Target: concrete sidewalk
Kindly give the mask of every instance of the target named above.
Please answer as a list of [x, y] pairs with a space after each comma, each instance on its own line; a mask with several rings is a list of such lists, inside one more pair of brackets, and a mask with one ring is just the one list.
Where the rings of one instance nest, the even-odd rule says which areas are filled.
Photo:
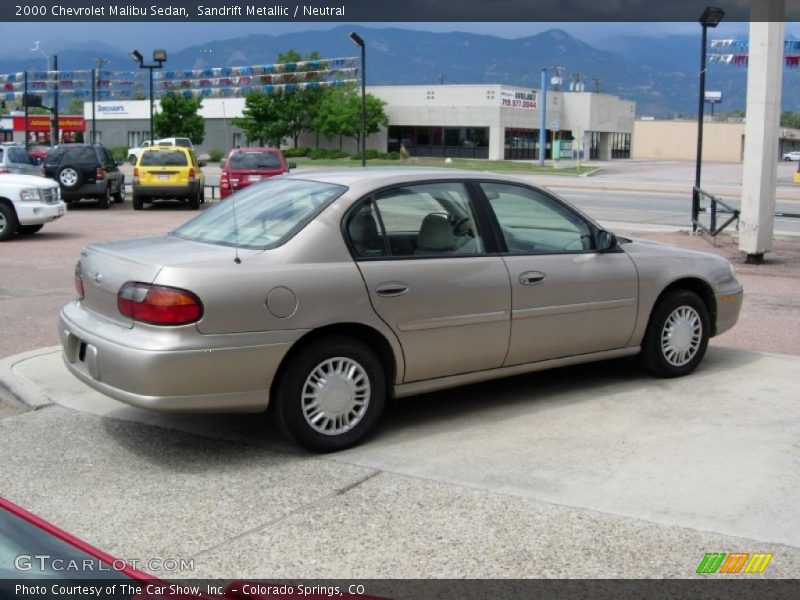
[[0, 419], [1, 494], [117, 556], [193, 558], [195, 569], [178, 575], [198, 577], [494, 578], [503, 577], [692, 577], [705, 552], [774, 552], [766, 577], [796, 577], [800, 571], [800, 411], [799, 358], [713, 347], [696, 374], [672, 381], [648, 378], [629, 360], [568, 368], [409, 398], [389, 408], [378, 433], [358, 448], [327, 456], [310, 455], [277, 437], [263, 416], [164, 415], [131, 408], [96, 393], [68, 374], [55, 347], [0, 361], [0, 384], [37, 409]]

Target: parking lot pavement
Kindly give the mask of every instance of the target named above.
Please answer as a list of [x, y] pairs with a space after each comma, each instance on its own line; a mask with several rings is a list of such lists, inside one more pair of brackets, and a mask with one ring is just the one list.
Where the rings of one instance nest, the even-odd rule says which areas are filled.
[[800, 456], [796, 374], [800, 358], [713, 347], [697, 372], [686, 379], [658, 380], [644, 376], [627, 360], [574, 367], [405, 399], [390, 407], [377, 434], [357, 448], [327, 456], [311, 456], [275, 436], [264, 416], [162, 415], [127, 407], [94, 392], [67, 374], [56, 349], [30, 355], [7, 368], [3, 380], [14, 379], [11, 389], [38, 389], [39, 399], [56, 404], [0, 420], [3, 495], [118, 556], [194, 558], [194, 570], [182, 575], [204, 577], [690, 577], [706, 551], [775, 552], [767, 576], [794, 577], [800, 570], [800, 480], [796, 477]]

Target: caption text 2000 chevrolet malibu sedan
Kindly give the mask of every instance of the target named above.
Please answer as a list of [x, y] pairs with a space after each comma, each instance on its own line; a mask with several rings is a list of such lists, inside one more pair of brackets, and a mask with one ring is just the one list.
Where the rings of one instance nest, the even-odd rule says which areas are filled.
[[304, 446], [321, 451], [339, 450], [358, 442], [377, 422], [388, 395], [397, 397], [558, 366], [638, 354], [645, 369], [660, 377], [688, 375], [703, 358], [709, 339], [736, 324], [743, 291], [729, 262], [714, 255], [617, 238], [552, 193], [518, 180], [491, 174], [430, 169], [348, 169], [299, 173], [251, 186], [164, 236], [93, 245], [83, 250], [74, 275], [79, 298], [63, 308], [59, 326], [65, 361], [72, 374], [102, 393], [132, 405], [162, 411], [263, 411], [269, 407], [279, 425]]

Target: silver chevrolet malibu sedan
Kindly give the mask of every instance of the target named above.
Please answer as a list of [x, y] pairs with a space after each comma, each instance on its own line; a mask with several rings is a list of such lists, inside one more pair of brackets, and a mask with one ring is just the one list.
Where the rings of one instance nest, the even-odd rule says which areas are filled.
[[449, 170], [395, 168], [316, 171], [284, 176], [251, 186], [209, 209], [167, 235], [92, 245], [83, 250], [74, 272], [78, 298], [63, 308], [59, 319], [65, 364], [75, 376], [103, 394], [132, 405], [160, 411], [270, 411], [280, 427], [307, 448], [332, 452], [358, 443], [376, 424], [387, 399], [576, 363], [638, 355], [644, 368], [658, 377], [688, 375], [702, 360], [710, 337], [730, 329], [738, 319], [743, 291], [730, 263], [718, 256], [617, 237], [549, 191], [506, 176]]

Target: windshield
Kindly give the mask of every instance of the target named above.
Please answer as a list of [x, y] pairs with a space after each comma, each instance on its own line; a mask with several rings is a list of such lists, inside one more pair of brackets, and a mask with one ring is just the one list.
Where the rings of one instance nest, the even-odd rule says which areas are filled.
[[342, 186], [312, 181], [280, 178], [267, 181], [247, 188], [237, 193], [229, 199], [214, 206], [172, 232], [175, 236], [194, 241], [256, 249], [267, 249], [279, 246], [292, 237], [335, 199], [348, 189]]
[[272, 169], [281, 168], [280, 160], [276, 154], [268, 152], [238, 152], [230, 155], [230, 169]]
[[187, 161], [186, 154], [180, 151], [160, 150], [149, 150], [143, 154], [140, 162], [140, 166], [187, 166]]

